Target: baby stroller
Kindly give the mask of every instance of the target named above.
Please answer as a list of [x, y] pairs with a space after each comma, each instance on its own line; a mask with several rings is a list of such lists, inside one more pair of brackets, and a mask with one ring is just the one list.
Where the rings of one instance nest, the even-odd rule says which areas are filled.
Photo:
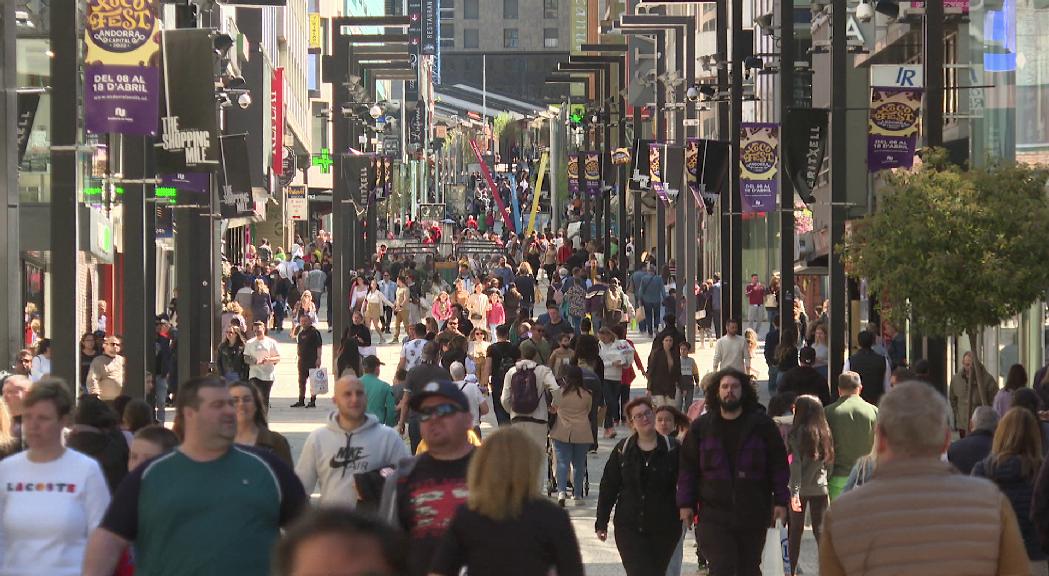
[[[547, 482], [547, 496], [551, 497], [555, 495], [560, 491], [556, 479], [555, 456], [554, 448], [552, 442], [548, 437], [547, 439], [546, 452], [548, 477]], [[583, 497], [589, 496], [589, 487], [590, 487], [588, 470], [584, 471], [585, 485], [583, 488]], [[571, 476], [570, 474], [566, 482], [567, 485], [563, 491], [570, 494], [574, 492]]]

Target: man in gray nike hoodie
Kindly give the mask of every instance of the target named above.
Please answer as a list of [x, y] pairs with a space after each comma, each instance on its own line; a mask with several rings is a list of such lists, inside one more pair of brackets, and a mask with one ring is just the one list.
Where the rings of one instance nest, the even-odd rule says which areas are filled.
[[296, 473], [309, 494], [319, 485], [319, 504], [357, 507], [358, 495], [354, 475], [397, 465], [400, 460], [410, 456], [407, 445], [395, 430], [380, 423], [374, 416], [366, 414], [367, 398], [362, 383], [355, 376], [344, 376], [335, 382], [333, 399], [337, 410], [331, 414], [327, 425], [312, 432], [307, 439], [295, 468]]

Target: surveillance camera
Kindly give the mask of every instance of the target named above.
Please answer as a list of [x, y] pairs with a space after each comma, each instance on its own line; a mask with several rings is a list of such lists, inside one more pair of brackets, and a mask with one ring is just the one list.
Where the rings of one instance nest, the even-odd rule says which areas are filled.
[[697, 102], [700, 98], [701, 94], [699, 86], [694, 84], [694, 85], [688, 87], [686, 91], [686, 98], [691, 102]]
[[868, 22], [873, 19], [875, 11], [873, 6], [869, 0], [861, 0], [857, 6], [855, 12], [856, 19], [862, 22]]
[[382, 108], [379, 104], [375, 104], [369, 108], [369, 115], [374, 119], [378, 119], [384, 113]]
[[246, 92], [241, 94], [238, 98], [238, 104], [241, 109], [247, 109], [251, 106], [252, 102], [252, 98], [250, 94]]

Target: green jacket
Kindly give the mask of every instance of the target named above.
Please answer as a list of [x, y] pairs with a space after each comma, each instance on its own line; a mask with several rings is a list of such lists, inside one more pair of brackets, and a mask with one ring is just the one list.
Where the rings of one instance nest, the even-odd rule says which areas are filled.
[[399, 415], [390, 385], [373, 374], [366, 374], [360, 377], [367, 397], [367, 404], [366, 413], [374, 415], [380, 423], [393, 427], [397, 425], [399, 419]]
[[826, 417], [833, 436], [835, 455], [833, 470], [831, 475], [835, 477], [848, 477], [855, 462], [861, 457], [871, 452], [878, 413], [878, 408], [864, 400], [857, 394], [840, 398], [826, 408]]

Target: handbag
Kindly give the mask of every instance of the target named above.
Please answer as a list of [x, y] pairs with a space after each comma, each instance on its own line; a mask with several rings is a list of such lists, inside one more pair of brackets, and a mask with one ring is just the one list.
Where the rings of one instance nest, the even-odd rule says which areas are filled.
[[309, 369], [308, 374], [311, 396], [320, 396], [328, 394], [328, 375], [327, 368], [321, 367], [322, 368]]
[[639, 322], [644, 321], [646, 317], [645, 309], [644, 306], [639, 306], [635, 308], [635, 319]]
[[762, 576], [783, 576], [785, 573], [783, 535], [780, 533], [786, 531], [781, 521], [777, 519], [775, 527], [767, 528], [765, 543], [763, 548], [760, 568]]
[[764, 306], [767, 308], [774, 308], [778, 307], [778, 299], [776, 293], [769, 293], [764, 295]]

